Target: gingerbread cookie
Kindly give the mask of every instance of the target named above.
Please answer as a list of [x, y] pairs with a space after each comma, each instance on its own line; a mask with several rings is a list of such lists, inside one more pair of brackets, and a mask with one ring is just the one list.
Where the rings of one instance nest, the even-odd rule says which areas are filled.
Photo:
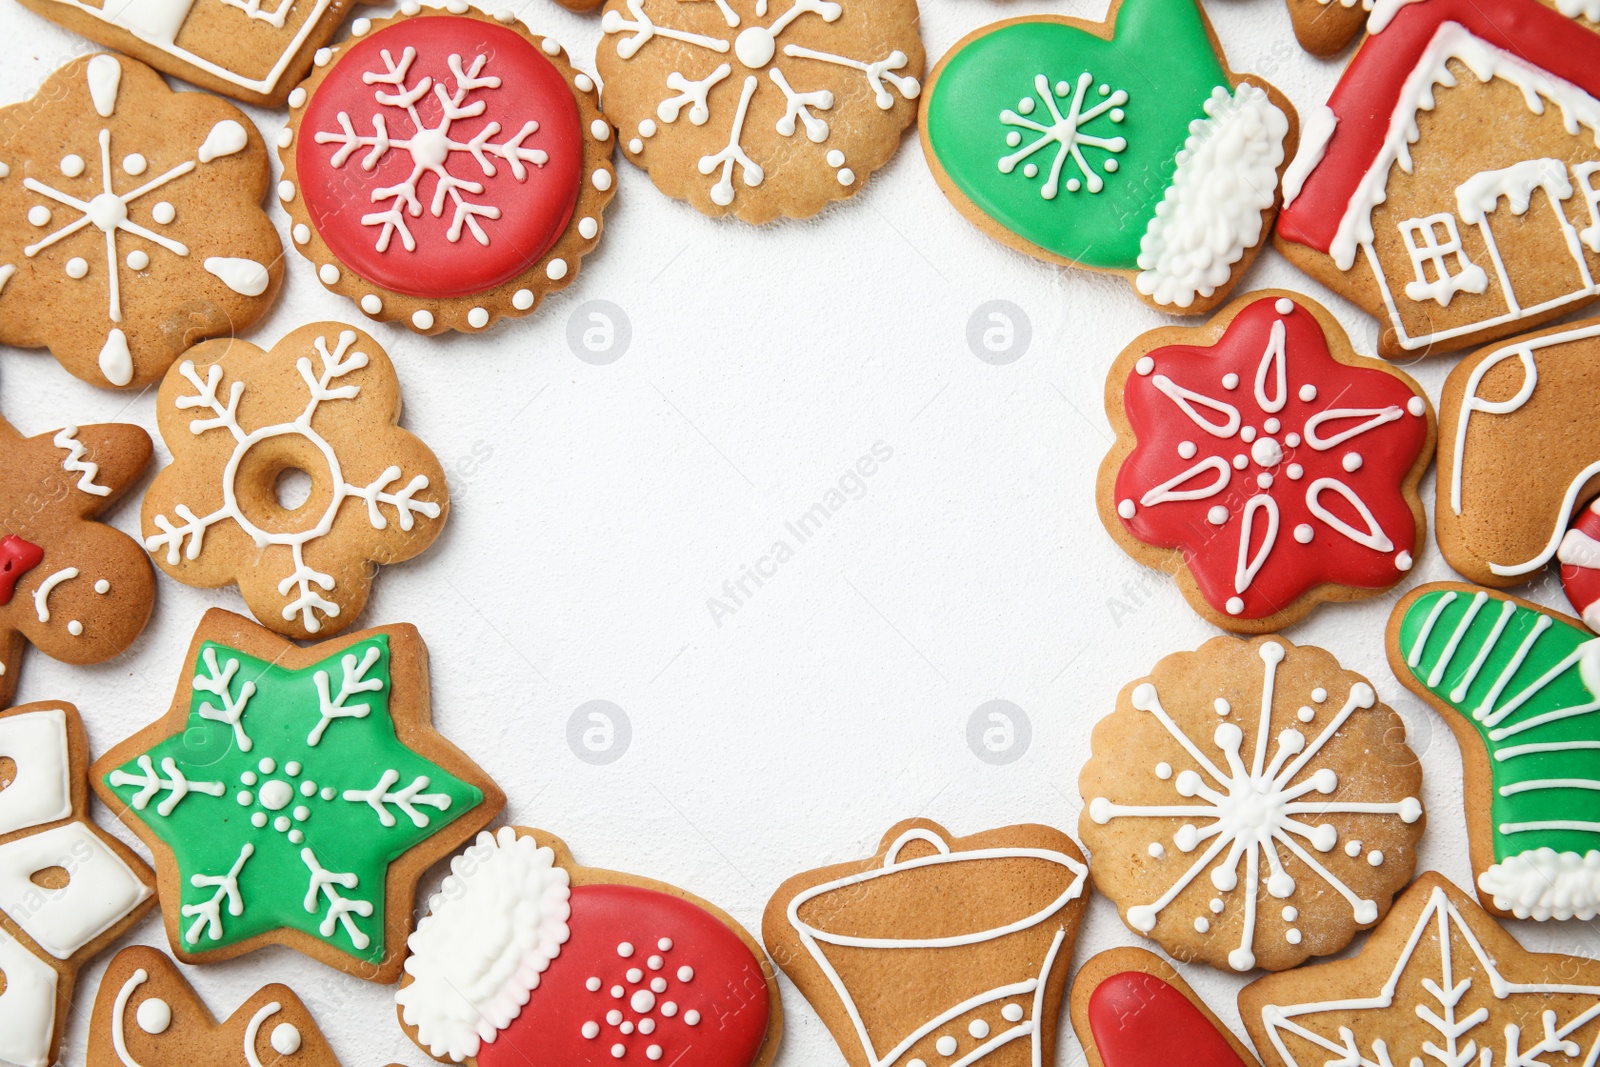
[[1600, 913], [1600, 790], [1593, 753], [1598, 747], [1591, 712], [1600, 707], [1600, 649], [1593, 634], [1572, 619], [1518, 598], [1455, 583], [1433, 583], [1412, 591], [1396, 605], [1388, 627], [1387, 652], [1396, 677], [1440, 714], [1460, 745], [1465, 772], [1464, 798], [1473, 872], [1481, 901], [1497, 915], [1537, 919], [1593, 918]]
[[[1301, 150], [1284, 176], [1284, 206], [1277, 227], [1278, 248], [1296, 265], [1383, 321], [1378, 354], [1390, 358], [1452, 350], [1519, 333], [1572, 310], [1600, 294], [1600, 163], [1593, 161], [1593, 137], [1579, 130], [1580, 115], [1600, 122], [1600, 37], [1577, 29], [1571, 20], [1534, 0], [1419, 0], [1383, 6], [1326, 105], [1307, 117]], [[1492, 122], [1494, 137], [1470, 132]]]
[[354, 21], [350, 40], [319, 56], [319, 68], [289, 96], [290, 121], [278, 143], [283, 172], [278, 194], [291, 216], [295, 247], [315, 265], [323, 286], [354, 301], [369, 318], [402, 323], [417, 332], [480, 331], [503, 316], [525, 316], [546, 294], [569, 286], [599, 239], [602, 214], [614, 194], [611, 126], [600, 113], [595, 82], [572, 66], [558, 41], [531, 33], [507, 11], [492, 18], [456, 1], [447, 10], [425, 9], [412, 0], [395, 17]]
[[489, 1067], [561, 1067], [618, 1062], [629, 1064], [693, 1062], [704, 1067], [766, 1067], [775, 1059], [783, 1026], [776, 976], [754, 938], [722, 910], [680, 889], [642, 877], [578, 866], [563, 841], [542, 831], [515, 826], [478, 834], [476, 842], [457, 857], [411, 939], [397, 1000], [401, 1024], [413, 1041], [442, 1061]]
[[1144, 333], [1121, 352], [1106, 378], [1105, 409], [1118, 438], [1101, 465], [1097, 496], [1102, 522], [1121, 547], [1142, 564], [1175, 573], [1185, 597], [1196, 611], [1221, 628], [1242, 633], [1274, 632], [1304, 617], [1318, 602], [1358, 600], [1377, 595], [1401, 580], [1412, 566], [1427, 525], [1417, 487], [1434, 451], [1433, 412], [1420, 386], [1404, 373], [1355, 353], [1330, 312], [1299, 294], [1273, 290], [1242, 295], [1200, 328], [1166, 327]]
[[1441, 391], [1438, 496], [1435, 512], [1439, 547], [1454, 569], [1478, 584], [1501, 587], [1525, 582], [1554, 558], [1564, 563], [1593, 563], [1585, 533], [1567, 533], [1576, 513], [1600, 488], [1600, 434], [1589, 417], [1585, 399], [1600, 382], [1600, 321], [1590, 320], [1547, 330], [1471, 354], [1453, 369]]
[[115, 955], [104, 973], [91, 1017], [87, 1067], [137, 1067], [189, 1063], [220, 1067], [339, 1067], [338, 1061], [300, 998], [289, 987], [275, 983], [261, 988], [220, 1025], [169, 957], [153, 947], [133, 946]]
[[[307, 324], [284, 337], [269, 351], [236, 339], [211, 341], [193, 348], [163, 382], [158, 399], [158, 424], [175, 462], [160, 472], [144, 499], [142, 517], [146, 547], [166, 573], [186, 584], [209, 588], [234, 583], [262, 624], [294, 638], [335, 633], [352, 624], [366, 603], [378, 563], [400, 562], [424, 552], [440, 533], [449, 508], [443, 468], [425, 444], [397, 425], [401, 407], [398, 379], [390, 359], [371, 336], [336, 322]], [[278, 491], [278, 478], [290, 470], [303, 471], [312, 482], [308, 498], [290, 508]]]
[[0, 162], [0, 344], [48, 348], [67, 370], [93, 385], [138, 388], [157, 381], [183, 349], [203, 338], [242, 331], [267, 312], [282, 280], [281, 244], [261, 205], [269, 177], [265, 144], [248, 118], [234, 106], [203, 93], [174, 93], [156, 72], [127, 57], [102, 54], [77, 58], [49, 77], [32, 100], [0, 109], [0, 125], [8, 131]]
[[361, 978], [390, 984], [399, 977], [416, 882], [423, 871], [481, 829], [503, 807], [504, 795], [481, 769], [434, 730], [430, 721], [426, 650], [414, 626], [392, 624], [303, 649], [226, 610], [211, 609], [196, 631], [173, 704], [163, 717], [102, 755], [92, 769], [95, 790], [156, 854], [167, 935], [179, 960], [193, 964], [229, 959], [268, 944], [282, 944]]
[[0, 417], [0, 573], [0, 708], [14, 695], [24, 646], [29, 643], [54, 659], [76, 664], [98, 663], [122, 654], [142, 631], [152, 610], [155, 583], [148, 559], [135, 540], [98, 520], [141, 476], [153, 450], [149, 436], [141, 427], [125, 424], [70, 426], [26, 439]]
[[1123, 947], [1100, 952], [1080, 967], [1073, 980], [1070, 1003], [1071, 1020], [1090, 1067], [1237, 1067], [1259, 1067], [1258, 1061], [1222, 1023], [1169, 962], [1141, 948]]
[[1095, 725], [1091, 756], [1078, 778], [1084, 806], [1079, 833], [1095, 857], [1094, 886], [1112, 899], [1131, 930], [1156, 940], [1173, 957], [1235, 971], [1282, 970], [1345, 947], [1359, 930], [1378, 921], [1415, 869], [1415, 846], [1423, 833], [1420, 763], [1404, 742], [1404, 724], [1360, 674], [1345, 670], [1329, 652], [1276, 638], [1213, 638], [1196, 651], [1167, 655], [1148, 676], [1124, 687], [1114, 712]]
[[[1288, 0], [1288, 8], [1296, 37], [1303, 48], [1315, 55], [1329, 57], [1340, 51], [1364, 28], [1378, 33], [1393, 17], [1396, 9], [1413, 0]], [[1600, 5], [1591, 0], [1538, 0], [1591, 30], [1600, 28]]]
[[[1230, 72], [1211, 26], [1195, 0], [1122, 0], [1113, 4], [1104, 23], [1047, 15], [1013, 17], [965, 36], [935, 67], [921, 105], [920, 130], [925, 155], [942, 190], [966, 217], [990, 236], [1039, 260], [1123, 274], [1147, 304], [1171, 312], [1203, 313], [1225, 299], [1269, 234], [1277, 206], [1279, 173], [1296, 143], [1296, 114], [1286, 98], [1263, 79]], [[1149, 80], [1152, 68], [1163, 72], [1159, 88]]]
[[88, 820], [85, 776], [89, 743], [77, 709], [66, 703], [40, 702], [0, 712], [0, 976], [0, 1061], [25, 1067], [44, 1067], [56, 1063], [77, 974], [82, 967], [122, 936], [155, 904], [154, 875], [132, 850]]
[[627, 157], [644, 168], [661, 191], [711, 216], [732, 215], [745, 222], [761, 224], [781, 216], [808, 218], [832, 202], [855, 194], [897, 151], [902, 133], [914, 120], [925, 60], [916, 0], [795, 0], [769, 8], [768, 0], [716, 0], [712, 3], [682, 3], [677, 0], [607, 0], [596, 64], [606, 88], [606, 113], [616, 125]]
[[1087, 905], [1087, 869], [1080, 849], [1066, 834], [1042, 825], [1017, 825], [957, 838], [934, 822], [914, 818], [891, 827], [873, 858], [808, 871], [784, 882], [767, 906], [762, 931], [769, 952], [821, 1016], [851, 1067], [909, 1067], [915, 1063], [1036, 1064], [1054, 1062], [1059, 1011], [1077, 931]]
[[1261, 978], [1239, 993], [1240, 1013], [1268, 1067], [1435, 1065], [1582, 1067], [1591, 1063], [1600, 1037], [1600, 962], [1584, 957], [1530, 953], [1445, 878], [1427, 871], [1408, 889], [1356, 957]]

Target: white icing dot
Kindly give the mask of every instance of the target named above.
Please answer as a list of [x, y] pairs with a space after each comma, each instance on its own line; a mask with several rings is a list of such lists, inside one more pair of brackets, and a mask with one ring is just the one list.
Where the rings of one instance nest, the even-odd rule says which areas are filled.
[[612, 1046], [610, 1051], [612, 1056], [617, 1059], [622, 1059], [626, 1053], [626, 1048], [622, 1043], [617, 1043]]
[[668, 981], [660, 976], [652, 980], [650, 986], [653, 992], [660, 994], [665, 992], [668, 986]]
[[236, 795], [236, 802], [241, 806], [250, 806], [254, 801], [254, 797], [252, 793], [247, 790], [241, 790]]
[[1221, 382], [1225, 389], [1232, 390], [1238, 387], [1239, 381], [1239, 376], [1235, 373], [1230, 372], [1224, 375]]
[[610, 189], [613, 180], [610, 171], [603, 169], [596, 169], [593, 173], [591, 179], [593, 185], [597, 190], [604, 191]]
[[49, 224], [52, 214], [49, 208], [44, 205], [35, 205], [28, 210], [27, 217], [29, 222], [36, 227], [43, 227]]
[[1376, 867], [1381, 866], [1384, 861], [1384, 855], [1382, 851], [1378, 850], [1373, 850], [1367, 854], [1367, 861], [1371, 867]]
[[104, 595], [110, 591], [111, 586], [108, 580], [102, 579], [96, 582], [94, 586], [94, 590], [97, 594]]
[[578, 226], [579, 235], [585, 239], [592, 239], [597, 235], [599, 227], [596, 218], [586, 216], [579, 221]]
[[59, 166], [62, 173], [68, 177], [76, 177], [82, 174], [85, 169], [84, 159], [76, 154], [68, 154], [62, 158]]
[[273, 821], [273, 825], [275, 830], [281, 833], [288, 831], [291, 826], [291, 822], [288, 816], [278, 816]]
[[302, 766], [299, 761], [291, 760], [284, 764], [284, 772], [291, 776], [298, 776], [302, 770]]
[[1257, 437], [1257, 431], [1253, 426], [1245, 425], [1239, 432], [1240, 439], [1246, 443], [1252, 442]]
[[1311, 697], [1312, 701], [1319, 704], [1324, 702], [1328, 699], [1328, 694], [1325, 688], [1317, 687], [1312, 690]]
[[954, 1055], [958, 1047], [957, 1039], [952, 1036], [945, 1035], [938, 1038], [935, 1044], [936, 1051], [942, 1056], [949, 1057]]
[[1300, 721], [1308, 723], [1312, 721], [1315, 713], [1309, 706], [1303, 706], [1297, 710], [1297, 715]]
[[287, 148], [292, 144], [293, 138], [293, 129], [287, 126], [278, 132], [277, 143], [280, 148]]
[[481, 307], [474, 307], [469, 311], [467, 316], [468, 322], [472, 327], [481, 329], [488, 324], [490, 316], [488, 311]]
[[833, 149], [828, 152], [825, 158], [828, 166], [835, 168], [841, 167], [845, 162], [845, 156], [843, 152], [837, 149]]
[[1424, 415], [1426, 410], [1426, 404], [1422, 397], [1414, 396], [1407, 402], [1407, 410], [1414, 416], [1420, 417]]
[[1173, 769], [1169, 763], [1162, 761], [1155, 766], [1154, 772], [1157, 777], [1162, 780], [1167, 780], [1171, 778], [1173, 773]]
[[610, 990], [610, 996], [614, 999], [621, 999], [625, 994], [624, 986], [618, 985], [613, 985]]
[[1308, 544], [1314, 539], [1314, 529], [1308, 524], [1298, 524], [1295, 529], [1293, 535], [1296, 541], [1302, 544]]
[[240, 776], [240, 781], [247, 786], [251, 786], [255, 785], [258, 779], [255, 771], [246, 770]]
[[175, 219], [175, 208], [170, 202], [162, 201], [155, 204], [152, 210], [152, 217], [155, 222], [162, 224], [169, 224]]
[[288, 180], [281, 180], [278, 186], [278, 193], [280, 200], [286, 203], [293, 201], [295, 194], [295, 188], [293, 183]]
[[686, 1025], [693, 1026], [698, 1025], [701, 1020], [701, 1014], [697, 1011], [692, 1009], [685, 1012], [683, 1018]]
[[318, 49], [313, 55], [314, 64], [319, 67], [325, 66], [331, 61], [332, 55], [331, 49], [324, 47]]
[[591, 992], [598, 992], [602, 987], [602, 982], [600, 978], [596, 977], [590, 977], [585, 984], [586, 988]]
[[304, 840], [304, 835], [299, 829], [293, 829], [287, 836], [289, 841], [293, 844], [301, 844]]
[[1164, 857], [1165, 853], [1165, 848], [1161, 842], [1152, 842], [1147, 846], [1147, 851], [1151, 858], [1160, 859]]
[[330, 801], [334, 799], [338, 792], [332, 787], [324, 787], [320, 794], [323, 800]]
[[1297, 908], [1291, 905], [1286, 905], [1282, 910], [1282, 918], [1287, 922], [1294, 922], [1298, 917], [1298, 912]]
[[1347, 454], [1342, 458], [1341, 465], [1346, 472], [1353, 472], [1359, 469], [1363, 463], [1363, 457], [1358, 453], [1352, 452]]
[[1229, 598], [1225, 605], [1225, 608], [1229, 614], [1236, 615], [1240, 614], [1244, 608], [1244, 603], [1240, 597], [1235, 596]]
[[1273, 477], [1270, 473], [1264, 472], [1260, 472], [1257, 476], [1256, 481], [1258, 486], [1262, 489], [1270, 488], [1273, 483]]
[[613, 1026], [619, 1025], [624, 1019], [623, 1013], [617, 1009], [612, 1009], [607, 1013], [606, 1018], [607, 1023]]
[[1298, 433], [1290, 432], [1285, 435], [1285, 445], [1291, 448], [1298, 447], [1301, 442], [1301, 438]]
[[591, 1020], [584, 1023], [581, 1029], [581, 1033], [584, 1038], [592, 1040], [597, 1037], [600, 1031], [599, 1025], [595, 1022]]
[[662, 938], [657, 943], [658, 949], [662, 952], [667, 952], [672, 950], [673, 946], [673, 941], [669, 938]]
[[1200, 933], [1207, 933], [1210, 928], [1210, 922], [1208, 918], [1201, 916], [1195, 918], [1193, 925], [1195, 930]]
[[366, 18], [359, 18], [352, 23], [352, 34], [356, 36], [363, 36], [370, 31], [371, 25], [370, 19]]
[[990, 1025], [985, 1021], [981, 1019], [975, 1019], [969, 1024], [968, 1031], [973, 1038], [981, 1040], [988, 1037], [990, 1030]]
[[562, 49], [560, 43], [551, 38], [547, 37], [540, 42], [541, 50], [548, 55], [553, 56], [559, 55]]
[[630, 1001], [630, 1007], [639, 1014], [646, 1014], [654, 1008], [656, 998], [649, 990], [642, 989], [635, 991]]
[[142, 154], [136, 153], [129, 153], [122, 161], [122, 168], [128, 175], [135, 176], [143, 174], [148, 169], [148, 162]]
[[651, 1044], [646, 1049], [645, 1053], [647, 1058], [653, 1061], [657, 1061], [661, 1059], [663, 1055], [663, 1050], [661, 1046], [656, 1044]]
[[290, 107], [298, 109], [303, 106], [307, 98], [307, 91], [302, 87], [297, 87], [290, 92], [287, 99]]
[[84, 629], [83, 624], [78, 620], [70, 620], [67, 627], [68, 633], [72, 636], [81, 636]]
[[568, 266], [564, 259], [556, 258], [549, 261], [546, 270], [547, 276], [552, 280], [559, 280], [565, 277], [568, 272]]
[[1285, 931], [1285, 938], [1288, 943], [1298, 945], [1302, 939], [1301, 931], [1295, 928], [1291, 928]]
[[1224, 902], [1219, 898], [1214, 897], [1210, 901], [1208, 906], [1213, 914], [1220, 914], [1224, 909]]
[[1130, 499], [1124, 499], [1118, 504], [1117, 509], [1118, 515], [1125, 519], [1132, 519], [1136, 513], [1136, 504]]
[[340, 272], [336, 266], [330, 263], [324, 263], [318, 269], [318, 278], [326, 285], [335, 285], [339, 280], [340, 276]]
[[1275, 309], [1278, 314], [1282, 315], [1286, 315], [1290, 313], [1294, 310], [1294, 305], [1292, 301], [1287, 298], [1279, 298], [1275, 304]]
[[70, 278], [79, 279], [85, 277], [88, 272], [88, 263], [83, 257], [72, 257], [65, 265], [65, 272]]
[[1353, 858], [1357, 857], [1361, 854], [1362, 848], [1362, 843], [1358, 840], [1352, 840], [1347, 842], [1345, 849], [1346, 854]]
[[361, 298], [360, 305], [363, 311], [369, 315], [376, 315], [380, 313], [382, 309], [382, 301], [377, 295], [369, 293], [365, 295]]
[[299, 805], [294, 808], [292, 813], [293, 817], [296, 821], [304, 821], [310, 816], [310, 809], [303, 805]]
[[1194, 442], [1185, 440], [1179, 443], [1177, 450], [1179, 457], [1185, 459], [1192, 459], [1197, 453], [1197, 447]]
[[1142, 376], [1147, 376], [1154, 370], [1154, 362], [1152, 358], [1148, 356], [1143, 356], [1135, 363], [1135, 371]]
[[1301, 386], [1298, 392], [1299, 399], [1303, 402], [1309, 403], [1315, 400], [1318, 394], [1316, 386], [1308, 383]]
[[1002, 1018], [1009, 1022], [1018, 1022], [1022, 1020], [1025, 1014], [1023, 1007], [1018, 1004], [1007, 1004], [1001, 1010]]
[[625, 959], [632, 957], [635, 951], [634, 947], [631, 943], [625, 942], [621, 942], [617, 947], [616, 951], [618, 956]]
[[1395, 564], [1398, 570], [1407, 571], [1413, 566], [1413, 558], [1409, 552], [1403, 551], [1398, 553], [1395, 559]]
[[302, 782], [300, 789], [301, 795], [307, 798], [314, 796], [317, 791], [316, 783], [307, 779], [307, 781]]
[[1232, 462], [1233, 467], [1238, 470], [1244, 470], [1249, 464], [1249, 458], [1245, 453], [1240, 453], [1235, 455]]
[[277, 767], [276, 761], [270, 757], [265, 757], [260, 760], [258, 764], [259, 771], [263, 774], [269, 774], [274, 773]]
[[412, 323], [418, 329], [423, 330], [427, 330], [432, 328], [434, 324], [434, 317], [431, 311], [424, 309], [417, 309], [412, 316]]
[[1285, 473], [1292, 480], [1298, 480], [1304, 475], [1303, 467], [1297, 463], [1293, 463], [1287, 466]]
[[625, 975], [626, 980], [630, 983], [636, 984], [642, 981], [644, 973], [642, 969], [636, 967], [628, 969]]
[[680, 982], [687, 983], [694, 979], [695, 973], [691, 967], [683, 966], [678, 969], [677, 973], [677, 977]]
[[1222, 505], [1214, 505], [1209, 509], [1207, 517], [1209, 522], [1218, 526], [1224, 525], [1228, 521], [1229, 513], [1226, 507]]
[[1227, 716], [1231, 710], [1231, 706], [1225, 698], [1219, 697], [1214, 700], [1213, 705], [1214, 711], [1220, 716]]
[[636, 154], [642, 151], [644, 144], [642, 139], [635, 137], [626, 144], [629, 151]]
[[660, 1014], [664, 1017], [671, 1018], [677, 1014], [678, 1008], [675, 1002], [671, 1001], [664, 1001], [660, 1007]]
[[646, 1035], [653, 1033], [656, 1028], [656, 1023], [654, 1019], [650, 1018], [640, 1019], [637, 1028], [639, 1033]]
[[1263, 424], [1263, 432], [1270, 434], [1276, 434], [1281, 428], [1280, 420], [1274, 417], [1268, 417]]
[[1028, 163], [1023, 168], [1025, 176], [1029, 178], [1033, 178], [1037, 176], [1038, 172], [1038, 168], [1036, 164], [1032, 163]]
[[135, 1013], [135, 1019], [141, 1030], [148, 1034], [157, 1035], [165, 1032], [170, 1025], [172, 1016], [170, 1005], [164, 1000], [158, 997], [151, 997], [141, 1002]]
[[604, 119], [595, 119], [591, 124], [590, 131], [593, 137], [598, 140], [604, 141], [609, 139], [611, 132], [611, 126]]
[[281, 1055], [287, 1056], [296, 1053], [301, 1047], [301, 1035], [299, 1030], [290, 1023], [282, 1023], [274, 1028], [269, 1039], [272, 1048]]
[[513, 306], [519, 310], [526, 310], [534, 305], [534, 295], [530, 289], [520, 289], [514, 293], [512, 300]]
[[849, 186], [853, 184], [856, 176], [851, 168], [843, 168], [838, 171], [837, 175], [837, 179], [840, 185]]
[[258, 829], [263, 828], [267, 825], [269, 818], [265, 813], [259, 811], [252, 814], [251, 819], [252, 824]]

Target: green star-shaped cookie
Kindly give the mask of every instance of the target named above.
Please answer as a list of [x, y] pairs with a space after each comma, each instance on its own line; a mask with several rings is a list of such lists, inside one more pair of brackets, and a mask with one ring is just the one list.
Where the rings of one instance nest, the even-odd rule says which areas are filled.
[[422, 643], [412, 626], [385, 626], [304, 650], [230, 612], [211, 611], [198, 628], [174, 704], [167, 716], [107, 753], [94, 767], [94, 785], [103, 798], [161, 857], [160, 891], [170, 939], [178, 955], [191, 962], [228, 958], [272, 941], [289, 945], [354, 973], [391, 982], [408, 931], [416, 874], [472, 836], [497, 813], [505, 798], [485, 774], [433, 731], [428, 721], [427, 684]]

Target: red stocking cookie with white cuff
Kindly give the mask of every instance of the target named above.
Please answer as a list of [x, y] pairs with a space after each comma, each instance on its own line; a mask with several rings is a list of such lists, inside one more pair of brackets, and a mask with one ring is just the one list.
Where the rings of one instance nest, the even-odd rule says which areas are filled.
[[478, 332], [503, 316], [525, 316], [547, 294], [573, 283], [583, 258], [598, 245], [602, 213], [614, 194], [611, 127], [600, 112], [595, 81], [571, 65], [559, 42], [530, 32], [509, 13], [490, 17], [456, 0], [445, 9], [425, 8], [411, 0], [399, 14], [378, 20], [357, 19], [349, 40], [319, 56], [317, 70], [289, 95], [290, 121], [278, 144], [284, 174], [277, 193], [293, 219], [291, 237], [325, 287], [354, 301], [369, 318], [402, 323], [419, 333]]
[[542, 831], [504, 826], [483, 834], [457, 858], [409, 942], [404, 975], [396, 997], [401, 1024], [413, 1041], [441, 1061], [488, 1067], [573, 1067], [604, 1064], [694, 1063], [699, 1067], [767, 1067], [776, 1055], [783, 1024], [776, 976], [754, 938], [723, 911], [687, 892], [649, 879], [576, 865], [564, 842]]

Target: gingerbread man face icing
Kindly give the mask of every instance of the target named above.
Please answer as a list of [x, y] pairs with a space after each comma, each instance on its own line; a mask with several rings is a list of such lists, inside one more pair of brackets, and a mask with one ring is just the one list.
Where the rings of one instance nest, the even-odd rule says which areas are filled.
[[[256, 617], [272, 629], [297, 638], [337, 632], [353, 622], [365, 604], [378, 561], [400, 562], [425, 551], [439, 534], [449, 506], [442, 467], [424, 443], [397, 426], [401, 403], [394, 367], [373, 338], [337, 323], [315, 323], [289, 334], [269, 352], [237, 339], [208, 342], [191, 350], [164, 382], [158, 400], [158, 420], [175, 462], [159, 474], [143, 501], [145, 545], [166, 572], [187, 584], [209, 588], [236, 582]], [[311, 480], [310, 496], [297, 507], [288, 508], [278, 497], [277, 480], [287, 470], [303, 470]]]
[[569, 1067], [576, 1064], [693, 1062], [707, 1067], [766, 1067], [776, 1055], [783, 1024], [775, 975], [754, 939], [723, 911], [685, 892], [649, 879], [578, 866], [560, 840], [541, 831], [504, 826], [494, 833], [485, 832], [451, 864], [451, 870], [411, 939], [398, 1001], [401, 1024], [418, 1045], [443, 1061], [486, 1067]]
[[278, 983], [261, 988], [224, 1022], [219, 1025], [169, 957], [155, 948], [134, 945], [113, 957], [101, 981], [91, 1017], [87, 1067], [143, 1067], [188, 1062], [220, 1067], [338, 1067], [338, 1062], [306, 1007], [291, 989]]
[[1323, 600], [1354, 600], [1376, 595], [1399, 581], [1411, 567], [1426, 525], [1416, 487], [1433, 453], [1434, 421], [1427, 399], [1411, 378], [1373, 359], [1356, 356], [1331, 313], [1296, 293], [1269, 291], [1241, 297], [1201, 329], [1162, 328], [1143, 335], [1121, 353], [1107, 378], [1105, 407], [1119, 438], [1101, 466], [1098, 500], [1102, 523], [1127, 553], [1146, 565], [1175, 571], [1190, 606], [1221, 628], [1244, 633], [1273, 632], [1299, 619]]
[[0, 792], [0, 971], [6, 982], [0, 993], [0, 1061], [22, 1067], [45, 1067], [56, 1062], [78, 970], [130, 929], [155, 903], [153, 873], [132, 851], [87, 819], [88, 792], [85, 781], [89, 745], [78, 711], [69, 704], [46, 702], [26, 705], [0, 713], [0, 757], [13, 765]]
[[196, 632], [172, 708], [163, 718], [110, 750], [93, 767], [94, 787], [157, 855], [168, 936], [179, 958], [192, 963], [232, 958], [268, 943], [283, 944], [360, 977], [388, 984], [398, 977], [416, 877], [492, 819], [505, 800], [491, 779], [431, 728], [424, 648], [414, 627], [390, 626], [303, 649], [228, 612], [212, 609]]
[[102, 54], [77, 59], [49, 77], [33, 100], [0, 110], [0, 123], [9, 133], [0, 153], [0, 343], [49, 349], [69, 372], [98, 386], [138, 388], [157, 381], [184, 348], [203, 338], [246, 329], [267, 311], [282, 280], [281, 244], [260, 203], [269, 181], [265, 143], [240, 110], [204, 93], [173, 93], [157, 73], [129, 58]]
[[[921, 105], [920, 131], [926, 156], [945, 195], [986, 234], [1038, 259], [1125, 274], [1144, 301], [1165, 311], [1199, 313], [1223, 301], [1269, 232], [1276, 209], [1279, 172], [1295, 143], [1294, 111], [1282, 94], [1261, 79], [1230, 73], [1206, 18], [1194, 0], [1125, 0], [1113, 4], [1105, 24], [1045, 15], [1011, 19], [977, 30], [958, 43], [935, 67]], [[1160, 84], [1152, 83], [1149, 71], [1160, 69]]]
[[418, 332], [479, 331], [503, 315], [527, 314], [545, 293], [565, 288], [576, 277], [582, 258], [596, 247], [602, 213], [613, 195], [610, 124], [600, 115], [594, 81], [571, 66], [558, 42], [533, 35], [512, 18], [491, 18], [460, 4], [438, 12], [410, 4], [405, 14], [376, 21], [356, 20], [353, 37], [290, 96], [290, 124], [279, 150], [285, 173], [278, 193], [295, 221], [291, 235], [326, 287], [352, 299], [373, 319], [402, 322]]
[[119, 423], [67, 428], [25, 439], [0, 417], [0, 621], [0, 707], [14, 694], [24, 646], [30, 643], [54, 659], [77, 664], [99, 663], [123, 653], [142, 631], [153, 609], [154, 581], [148, 558], [133, 538], [97, 520], [140, 478], [152, 454], [150, 438], [141, 427]]
[[713, 3], [681, 3], [676, 0], [607, 0], [596, 63], [606, 86], [606, 112], [616, 124], [628, 158], [646, 169], [659, 189], [711, 216], [731, 214], [745, 222], [764, 223], [780, 216], [808, 218], [833, 201], [852, 195], [897, 151], [903, 130], [914, 121], [924, 65], [916, 0], [717, 0]]

